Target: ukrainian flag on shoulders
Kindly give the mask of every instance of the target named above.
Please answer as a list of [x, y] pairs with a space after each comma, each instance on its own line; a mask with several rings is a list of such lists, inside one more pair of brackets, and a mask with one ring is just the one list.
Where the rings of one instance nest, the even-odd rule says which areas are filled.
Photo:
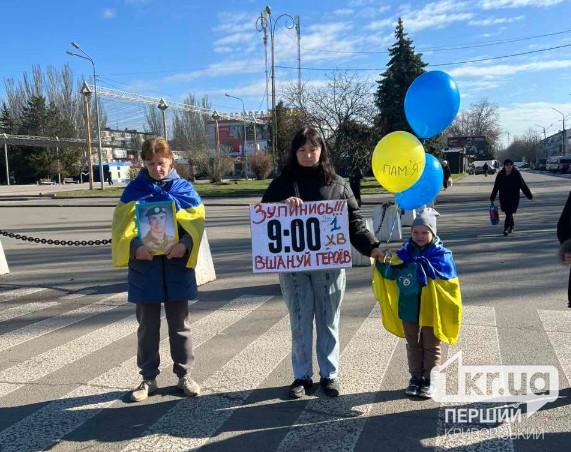
[[187, 268], [196, 268], [198, 253], [204, 229], [205, 219], [205, 210], [201, 199], [191, 183], [179, 177], [174, 168], [166, 178], [162, 180], [160, 186], [150, 177], [146, 169], [142, 169], [136, 179], [129, 183], [125, 189], [117, 206], [114, 211], [112, 227], [112, 255], [114, 267], [124, 267], [128, 265], [130, 254], [130, 245], [132, 240], [138, 236], [138, 232], [136, 223], [135, 204], [140, 203], [170, 201], [174, 203], [177, 221], [192, 239], [193, 246], [186, 264]]

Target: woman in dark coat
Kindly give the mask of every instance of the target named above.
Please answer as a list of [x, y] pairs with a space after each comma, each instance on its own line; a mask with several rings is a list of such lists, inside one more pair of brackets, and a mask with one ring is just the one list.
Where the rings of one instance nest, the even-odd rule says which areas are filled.
[[527, 198], [531, 200], [533, 196], [526, 184], [520, 172], [515, 168], [511, 159], [504, 160], [504, 167], [497, 175], [489, 201], [494, 202], [499, 190], [499, 197], [501, 210], [505, 213], [504, 236], [506, 236], [514, 231], [514, 220], [513, 216], [517, 211], [519, 205], [520, 189]]
[[[561, 255], [566, 265], [571, 265], [571, 193], [570, 193], [560, 217], [557, 226], [557, 236], [561, 245]], [[568, 305], [571, 309], [571, 271], [569, 275], [568, 294]]]
[[[320, 383], [326, 395], [330, 397], [338, 397], [340, 389], [338, 381], [339, 351], [339, 329], [340, 307], [345, 289], [345, 269], [325, 269], [313, 271], [287, 272], [279, 273], [280, 285], [290, 316], [292, 336], [292, 362], [294, 374], [294, 381], [290, 386], [290, 398], [301, 398], [313, 384], [313, 325], [315, 320], [316, 332], [316, 351], [320, 374]], [[286, 167], [280, 176], [271, 182], [262, 199], [262, 203], [286, 203], [292, 206], [301, 206], [305, 201], [346, 200], [348, 208], [350, 242], [360, 253], [375, 258], [384, 255], [379, 248], [380, 243], [364, 224], [357, 202], [350, 188], [344, 179], [336, 174], [331, 163], [327, 147], [322, 137], [314, 128], [304, 128], [297, 132], [293, 139]]]
[[443, 184], [444, 190], [446, 190], [448, 186], [449, 180], [451, 177], [451, 171], [449, 166], [448, 161], [444, 160], [442, 163], [443, 171]]

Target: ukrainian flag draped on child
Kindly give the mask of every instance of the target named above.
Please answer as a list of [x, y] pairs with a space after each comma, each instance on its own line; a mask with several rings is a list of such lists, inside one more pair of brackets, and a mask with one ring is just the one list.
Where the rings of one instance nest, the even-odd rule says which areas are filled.
[[137, 237], [138, 233], [136, 224], [135, 205], [139, 203], [166, 201], [172, 201], [175, 206], [177, 221], [192, 238], [193, 246], [186, 264], [187, 268], [196, 268], [198, 252], [204, 230], [205, 216], [205, 210], [200, 197], [192, 185], [187, 181], [180, 178], [174, 168], [167, 177], [158, 183], [151, 178], [146, 169], [142, 169], [136, 179], [127, 186], [114, 213], [112, 229], [112, 253], [114, 266], [119, 267], [128, 266], [131, 240]]

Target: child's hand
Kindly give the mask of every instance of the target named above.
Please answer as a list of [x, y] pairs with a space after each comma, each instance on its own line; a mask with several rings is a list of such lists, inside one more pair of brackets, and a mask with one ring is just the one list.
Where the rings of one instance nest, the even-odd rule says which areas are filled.
[[563, 258], [564, 256], [564, 263], [567, 265], [571, 265], [571, 253], [564, 253]]
[[135, 254], [135, 259], [140, 260], [145, 260], [152, 261], [153, 259], [153, 255], [151, 251], [145, 246], [140, 246], [136, 249]]
[[167, 249], [166, 255], [167, 259], [178, 258], [182, 258], [186, 252], [187, 248], [185, 244], [179, 242], [174, 245], [168, 250]]

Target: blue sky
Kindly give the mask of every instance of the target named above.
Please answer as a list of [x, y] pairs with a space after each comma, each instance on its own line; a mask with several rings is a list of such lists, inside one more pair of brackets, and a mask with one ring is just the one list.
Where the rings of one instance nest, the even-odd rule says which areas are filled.
[[[547, 133], [560, 131], [562, 117], [553, 107], [568, 115], [571, 110], [571, 0], [510, 0], [432, 1], [330, 0], [326, 2], [289, 0], [270, 2], [274, 18], [283, 13], [301, 17], [302, 66], [313, 69], [303, 71], [302, 78], [309, 83], [323, 83], [327, 74], [324, 68], [355, 69], [360, 75], [375, 81], [387, 61], [386, 49], [394, 42], [393, 32], [397, 16], [402, 16], [407, 31], [426, 62], [434, 65], [461, 61], [483, 59], [526, 52], [537, 52], [503, 59], [434, 67], [452, 74], [460, 86], [463, 108], [485, 96], [500, 106], [501, 125], [513, 137], [536, 125], [551, 126]], [[191, 1], [187, 0], [94, 0], [89, 3], [66, 0], [3, 1], [0, 34], [0, 78], [18, 78], [34, 64], [59, 67], [68, 62], [76, 76], [91, 74], [89, 63], [65, 54], [74, 40], [95, 59], [100, 85], [179, 102], [189, 92], [209, 95], [215, 108], [228, 112], [241, 110], [241, 102], [224, 97], [225, 92], [244, 98], [247, 110], [265, 110], [265, 73], [262, 35], [256, 31], [256, 18], [268, 3], [252, 0]], [[275, 34], [275, 65], [296, 67], [296, 31], [285, 29], [281, 19]], [[296, 69], [277, 69], [277, 85], [297, 78]], [[110, 106], [109, 113], [111, 126], [123, 115], [137, 116], [133, 111]], [[569, 46], [549, 51], [536, 51], [557, 46]], [[0, 98], [4, 93], [4, 85], [0, 84]]]

